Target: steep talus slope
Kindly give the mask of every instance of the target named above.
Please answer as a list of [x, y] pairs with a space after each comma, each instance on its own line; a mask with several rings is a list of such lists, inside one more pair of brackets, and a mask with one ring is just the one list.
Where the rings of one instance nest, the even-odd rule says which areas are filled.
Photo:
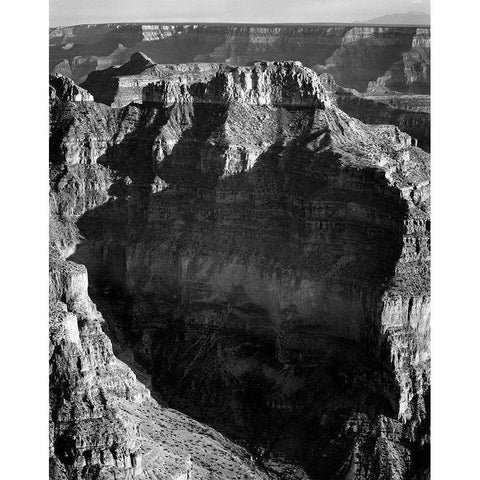
[[[70, 191], [59, 179], [65, 166], [58, 164], [60, 152], [52, 148], [51, 165], [52, 184], [50, 230], [50, 478], [57, 480], [78, 479], [127, 479], [176, 480], [192, 478], [221, 480], [227, 478], [258, 480], [278, 477], [259, 468], [244, 449], [232, 443], [216, 431], [175, 410], [170, 409], [151, 398], [150, 391], [138, 381], [130, 368], [114, 356], [111, 342], [102, 329], [105, 320], [89, 297], [87, 271], [85, 266], [64, 259], [73, 252], [80, 238], [78, 230], [74, 222], [80, 212], [97, 207], [108, 199], [105, 191], [111, 183], [111, 173], [99, 165], [75, 169], [78, 181]], [[64, 129], [82, 118], [72, 114], [72, 109], [85, 109], [91, 114], [102, 114], [101, 110], [69, 80], [58, 76], [51, 76], [51, 117], [52, 147], [65, 133]], [[65, 207], [65, 201], [75, 201], [75, 207], [71, 210]], [[297, 468], [298, 475], [289, 478], [303, 478], [301, 469]]]
[[[244, 443], [271, 478], [296, 478], [300, 470], [283, 462], [304, 466], [310, 478], [404, 479], [425, 477], [428, 467], [429, 317], [429, 155], [411, 145], [411, 138], [392, 126], [368, 126], [349, 117], [332, 102], [315, 73], [296, 62], [263, 62], [247, 67], [212, 66], [190, 76], [154, 74], [138, 90], [120, 82], [105, 88], [114, 106], [133, 95], [135, 103], [116, 108], [95, 102], [54, 102], [52, 106], [52, 190], [58, 211], [77, 224], [84, 238], [70, 258], [87, 266], [92, 282], [91, 294], [106, 319], [105, 329], [118, 347], [150, 374], [154, 390], [176, 408]], [[100, 73], [95, 80], [97, 91], [103, 91]], [[136, 83], [138, 75], [124, 75]]]
[[370, 82], [385, 89], [424, 93], [428, 93], [430, 78], [429, 66], [430, 28], [387, 26], [309, 25], [288, 26], [270, 25], [180, 25], [144, 24], [108, 24], [104, 25], [82, 25], [71, 27], [59, 27], [50, 30], [50, 71], [66, 75], [78, 82], [84, 81], [90, 72], [124, 64], [134, 52], [140, 50], [157, 63], [223, 62], [236, 65], [242, 65], [261, 60], [277, 61], [284, 60], [297, 60], [319, 72], [330, 72], [339, 84], [362, 91], [366, 89]]

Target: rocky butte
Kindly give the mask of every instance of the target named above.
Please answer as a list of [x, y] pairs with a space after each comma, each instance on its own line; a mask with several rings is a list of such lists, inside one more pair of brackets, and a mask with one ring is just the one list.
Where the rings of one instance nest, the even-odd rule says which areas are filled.
[[[51, 77], [50, 113], [51, 253], [51, 477], [57, 479], [377, 479], [429, 479], [430, 308], [429, 283], [430, 235], [429, 196], [429, 155], [395, 125], [367, 125], [343, 112], [316, 72], [297, 61], [256, 62], [247, 66], [219, 64], [160, 65], [144, 54], [135, 53], [124, 66], [91, 72], [80, 88], [61, 75]], [[174, 34], [161, 29], [147, 34], [153, 37]], [[57, 35], [81, 35], [74, 30]]]
[[[50, 71], [68, 76], [78, 83], [84, 82], [91, 72], [120, 66], [127, 62], [133, 53], [141, 51], [156, 64], [221, 63], [232, 65], [248, 65], [259, 60], [276, 61], [298, 60], [318, 73], [331, 76], [340, 87], [336, 90], [340, 97], [340, 107], [352, 116], [367, 123], [394, 124], [414, 137], [422, 148], [429, 150], [430, 106], [429, 102], [430, 84], [430, 30], [429, 26], [351, 25], [332, 24], [290, 25], [152, 24], [94, 24], [50, 29]], [[344, 94], [356, 92], [354, 96]]]

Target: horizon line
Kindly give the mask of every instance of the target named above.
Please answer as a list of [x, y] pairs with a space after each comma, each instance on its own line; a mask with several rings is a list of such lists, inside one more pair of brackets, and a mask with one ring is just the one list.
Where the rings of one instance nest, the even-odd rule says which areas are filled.
[[408, 27], [431, 28], [431, 24], [419, 24], [381, 23], [372, 23], [359, 21], [349, 22], [273, 22], [217, 22], [213, 21], [209, 22], [201, 21], [150, 21], [119, 21], [117, 22], [94, 22], [64, 25], [49, 26], [49, 29], [78, 27], [92, 25], [117, 25], [121, 24], [126, 25], [201, 25], [228, 26], [299, 26], [297, 25], [308, 26], [331, 25], [338, 26], [361, 26], [384, 27]]

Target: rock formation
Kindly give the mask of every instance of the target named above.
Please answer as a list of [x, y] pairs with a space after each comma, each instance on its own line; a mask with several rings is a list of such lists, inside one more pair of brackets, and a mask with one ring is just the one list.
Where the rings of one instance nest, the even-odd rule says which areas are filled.
[[275, 61], [297, 60], [319, 72], [331, 73], [340, 85], [364, 92], [370, 82], [378, 82], [392, 90], [422, 93], [428, 93], [430, 79], [429, 62], [429, 50], [430, 28], [424, 27], [323, 25], [276, 26], [272, 25], [180, 25], [144, 24], [109, 24], [105, 25], [83, 25], [50, 29], [50, 70], [70, 77], [77, 82], [83, 82], [90, 72], [124, 64], [135, 51], [142, 51], [157, 64], [198, 62], [242, 65], [261, 60]]
[[[74, 249], [80, 238], [75, 222], [79, 210], [72, 212], [65, 208], [65, 201], [89, 201], [82, 208], [94, 208], [107, 199], [102, 191], [108, 184], [108, 176], [102, 168], [88, 167], [77, 171], [80, 182], [71, 190], [57, 177], [65, 165], [51, 165], [52, 188], [50, 203], [50, 478], [56, 480], [79, 479], [132, 479], [159, 480], [191, 478], [209, 480], [230, 478], [263, 480], [279, 477], [265, 474], [246, 451], [231, 442], [214, 430], [154, 400], [145, 385], [139, 382], [131, 369], [113, 354], [112, 343], [102, 330], [104, 319], [88, 295], [88, 280], [85, 266], [65, 259]], [[82, 108], [86, 105], [70, 92], [83, 90], [68, 82], [69, 88], [65, 89], [65, 80], [51, 75], [51, 104], [53, 140], [59, 125], [54, 122], [66, 120], [65, 110]], [[94, 103], [86, 108], [92, 113], [97, 110]], [[299, 479], [303, 478], [301, 469], [296, 467]], [[142, 379], [148, 382], [148, 375]]]
[[79, 87], [69, 78], [57, 73], [57, 74], [50, 74], [50, 99], [54, 100], [57, 96], [67, 101], [78, 102], [88, 102], [94, 100], [93, 96], [86, 90]]
[[368, 124], [390, 124], [398, 126], [401, 130], [409, 134], [417, 141], [417, 145], [426, 151], [430, 151], [430, 97], [426, 95], [391, 93], [369, 93], [361, 93], [354, 89], [344, 88], [338, 85], [330, 74], [322, 73], [319, 80], [331, 96], [332, 100], [343, 110], [350, 115]]
[[370, 81], [366, 90], [372, 94], [383, 94], [393, 91], [408, 91], [409, 93], [430, 94], [430, 28], [418, 28], [412, 40], [411, 49], [402, 54], [402, 58], [393, 63], [384, 74], [375, 81]]
[[[316, 73], [298, 62], [259, 62], [242, 68], [226, 65], [159, 67], [146, 56], [135, 55], [118, 76], [110, 70], [90, 74], [86, 84], [97, 102], [77, 102], [56, 92], [51, 103], [51, 160], [52, 220], [60, 267], [53, 267], [53, 319], [62, 324], [61, 333], [53, 337], [52, 461], [58, 478], [98, 478], [162, 477], [157, 469], [173, 472], [180, 447], [162, 443], [180, 429], [197, 432], [190, 451], [197, 478], [414, 479], [429, 477], [429, 155], [412, 144], [411, 137], [392, 125], [366, 125], [340, 110]], [[97, 309], [105, 319], [104, 329], [124, 359], [150, 379], [154, 395], [183, 414], [158, 406], [129, 370], [113, 357]], [[104, 26], [98, 37], [135, 33], [154, 42], [177, 35], [167, 28], [132, 30]], [[184, 415], [212, 426], [248, 449], [251, 458], [228, 440]], [[162, 425], [162, 442], [144, 431], [147, 415], [153, 426]], [[53, 32], [62, 42], [84, 33], [76, 28]], [[86, 295], [85, 270], [79, 264], [87, 266], [95, 308]], [[206, 27], [182, 27], [185, 37]], [[132, 70], [132, 62], [141, 64], [140, 72]], [[110, 407], [121, 404], [118, 416]]]
[[[205, 80], [214, 69], [222, 68], [217, 62], [233, 65], [247, 65], [259, 60], [283, 61], [297, 59], [323, 76], [330, 75], [344, 90], [338, 104], [350, 115], [367, 123], [386, 123], [395, 125], [415, 138], [421, 148], [429, 149], [430, 27], [319, 25], [280, 26], [121, 24], [108, 24], [53, 28], [50, 32], [50, 70], [67, 76], [78, 82], [83, 82], [86, 89], [95, 93], [97, 101], [116, 106], [123, 106], [138, 99], [138, 94], [152, 79], [180, 74], [183, 82], [192, 79]], [[109, 95], [120, 88], [123, 96], [116, 101]], [[351, 96], [352, 88], [362, 95]], [[137, 54], [138, 49], [145, 54]]]

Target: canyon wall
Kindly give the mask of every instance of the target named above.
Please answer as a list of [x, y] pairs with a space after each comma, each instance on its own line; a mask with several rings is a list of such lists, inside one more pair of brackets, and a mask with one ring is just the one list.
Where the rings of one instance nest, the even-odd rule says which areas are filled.
[[[167, 408], [164, 401], [156, 395], [152, 396], [145, 384], [151, 385], [149, 377], [143, 369], [137, 369], [141, 383], [134, 373], [118, 356], [135, 366], [127, 351], [114, 345], [104, 332], [105, 319], [90, 298], [86, 266], [65, 259], [73, 252], [80, 238], [75, 222], [79, 212], [95, 208], [107, 200], [106, 189], [111, 182], [109, 172], [99, 166], [76, 170], [79, 182], [74, 185], [58, 182], [63, 168], [53, 153], [51, 169], [52, 188], [50, 199], [50, 478], [57, 480], [85, 479], [124, 480], [130, 479], [163, 480], [196, 478], [206, 480], [232, 478], [252, 480], [280, 479], [276, 474], [267, 475], [246, 450], [233, 443], [218, 432], [173, 409]], [[57, 75], [51, 77], [50, 95], [52, 142], [56, 142], [63, 126], [67, 127], [72, 113], [71, 108], [85, 108], [91, 113], [99, 113], [94, 103], [68, 79]], [[76, 203], [75, 214], [64, 207], [66, 199]]]
[[156, 63], [224, 63], [236, 65], [244, 65], [257, 61], [297, 60], [321, 73], [331, 73], [340, 85], [362, 91], [392, 90], [413, 93], [429, 93], [430, 81], [430, 28], [379, 26], [319, 25], [278, 26], [212, 25], [111, 24], [97, 25], [68, 26], [50, 29], [50, 71], [68, 76], [77, 82], [83, 82], [90, 72], [124, 64], [135, 51], [142, 51]]
[[350, 115], [368, 124], [390, 124], [395, 125], [415, 139], [417, 145], [426, 151], [430, 151], [430, 96], [422, 95], [391, 93], [361, 93], [354, 89], [345, 88], [338, 85], [330, 74], [324, 73], [319, 77], [322, 84], [330, 95], [333, 101], [343, 110]]
[[[254, 458], [266, 468], [267, 478], [299, 478], [304, 468], [306, 478], [405, 479], [428, 477], [429, 413], [429, 155], [413, 145], [411, 137], [392, 125], [365, 125], [340, 110], [315, 73], [298, 62], [259, 62], [247, 67], [208, 64], [170, 69], [170, 74], [145, 55], [134, 55], [118, 78], [111, 70], [90, 74], [86, 84], [97, 101], [51, 100], [51, 182], [57, 211], [78, 227], [83, 238], [70, 252], [70, 260], [86, 265], [92, 281], [91, 294], [105, 318], [108, 335], [151, 375], [152, 388], [171, 405], [246, 445]], [[375, 31], [351, 33], [339, 48], [347, 49], [361, 38], [375, 38]], [[151, 43], [176, 36], [171, 30], [147, 30]], [[53, 37], [64, 42], [83, 32], [60, 30]], [[106, 34], [126, 32], [105, 26]], [[285, 461], [297, 466], [285, 468]]]
[[[341, 95], [339, 106], [352, 116], [368, 123], [391, 123], [414, 137], [421, 148], [429, 150], [430, 114], [429, 110], [430, 74], [430, 27], [322, 25], [260, 25], [254, 26], [214, 25], [107, 24], [60, 27], [50, 30], [50, 71], [65, 75], [77, 82], [85, 82], [84, 87], [88, 89], [94, 84], [108, 90], [103, 97], [97, 87], [97, 101], [120, 107], [131, 101], [137, 101], [139, 91], [151, 81], [150, 75], [170, 77], [180, 70], [183, 77], [203, 77], [209, 70], [225, 68], [218, 64], [246, 65], [259, 60], [271, 61], [298, 60], [322, 76], [331, 76], [344, 92], [354, 89], [361, 95]], [[108, 95], [118, 83], [122, 83], [123, 98], [117, 104]], [[149, 72], [139, 57], [136, 66], [128, 59], [139, 50], [152, 65]]]

